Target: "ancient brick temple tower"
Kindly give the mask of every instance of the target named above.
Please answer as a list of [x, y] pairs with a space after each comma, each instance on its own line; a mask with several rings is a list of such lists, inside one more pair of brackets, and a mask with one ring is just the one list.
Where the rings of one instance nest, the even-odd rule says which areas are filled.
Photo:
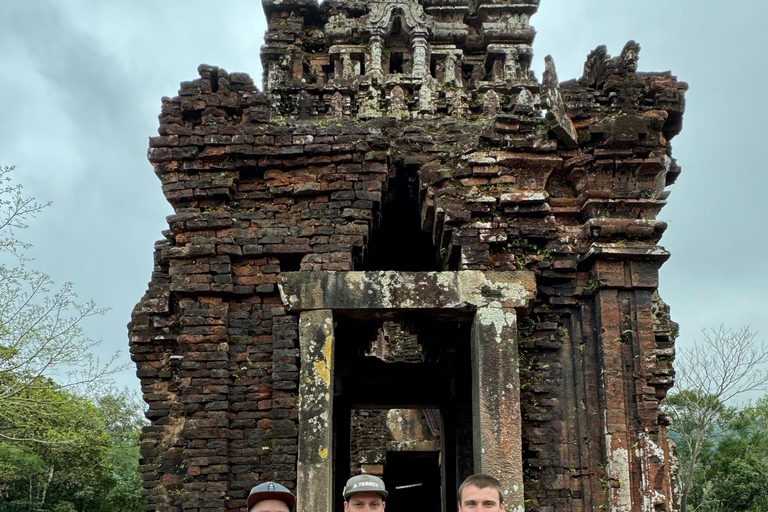
[[674, 509], [667, 421], [658, 404], [674, 381], [671, 365], [676, 328], [657, 292], [659, 267], [670, 255], [657, 244], [667, 225], [656, 219], [680, 170], [670, 155], [669, 140], [681, 130], [685, 86], [668, 73], [637, 72], [638, 45], [631, 41], [614, 59], [601, 46], [587, 57], [583, 78], [559, 84], [551, 58], [540, 83], [530, 70], [536, 0], [263, 0], [269, 27], [262, 53], [265, 92], [259, 92], [250, 77], [202, 65], [199, 79], [182, 84], [178, 97], [163, 99], [159, 136], [150, 140], [149, 158], [175, 211], [156, 250], [150, 288], [133, 313], [129, 342], [152, 423], [142, 434], [142, 473], [150, 510], [187, 512], [244, 511], [247, 492], [257, 480], [278, 480], [297, 491], [300, 512], [340, 511], [341, 486], [354, 467], [382, 473], [392, 487], [392, 510], [455, 511], [455, 486], [472, 471], [492, 473], [504, 483], [508, 511], [658, 511]]

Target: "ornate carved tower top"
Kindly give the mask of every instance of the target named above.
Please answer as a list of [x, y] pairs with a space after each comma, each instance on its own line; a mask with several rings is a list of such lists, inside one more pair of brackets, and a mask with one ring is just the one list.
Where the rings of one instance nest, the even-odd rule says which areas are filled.
[[[332, 0], [319, 4], [305, 0], [274, 0], [265, 2], [269, 28], [262, 52], [265, 91], [272, 95], [277, 110], [286, 115], [296, 115], [301, 118], [348, 117], [366, 119], [394, 113], [399, 118], [426, 117], [443, 114], [465, 118], [469, 113], [472, 94], [515, 92], [520, 107], [530, 110], [538, 105], [538, 88], [530, 70], [532, 54], [531, 45], [536, 33], [528, 22], [538, 7], [538, 0], [476, 2], [469, 0], [388, 0], [377, 2], [359, 2], [348, 0]], [[499, 100], [494, 93], [488, 101], [493, 104]], [[483, 102], [476, 102], [478, 110]]]

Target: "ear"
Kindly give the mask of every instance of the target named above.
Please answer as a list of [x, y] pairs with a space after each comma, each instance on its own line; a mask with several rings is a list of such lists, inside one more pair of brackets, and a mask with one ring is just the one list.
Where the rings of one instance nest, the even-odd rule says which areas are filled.
[[504, 512], [505, 510], [505, 506], [504, 502], [501, 502], [500, 505], [500, 512]]

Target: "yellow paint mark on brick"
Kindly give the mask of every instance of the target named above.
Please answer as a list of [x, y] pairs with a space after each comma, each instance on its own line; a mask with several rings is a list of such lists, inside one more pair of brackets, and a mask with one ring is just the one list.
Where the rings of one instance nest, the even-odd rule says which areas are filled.
[[327, 459], [328, 455], [328, 449], [326, 448], [322, 448], [318, 450], [319, 457], [320, 456], [323, 460]]

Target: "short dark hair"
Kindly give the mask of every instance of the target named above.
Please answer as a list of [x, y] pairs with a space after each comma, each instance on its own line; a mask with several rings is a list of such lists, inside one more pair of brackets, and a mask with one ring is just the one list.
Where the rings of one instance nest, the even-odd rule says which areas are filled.
[[459, 488], [458, 487], [457, 498], [458, 502], [461, 503], [462, 493], [465, 488], [469, 486], [474, 486], [480, 489], [490, 487], [498, 491], [499, 497], [499, 504], [503, 503], [504, 499], [501, 484], [497, 479], [489, 475], [483, 474], [475, 474], [466, 478]]

